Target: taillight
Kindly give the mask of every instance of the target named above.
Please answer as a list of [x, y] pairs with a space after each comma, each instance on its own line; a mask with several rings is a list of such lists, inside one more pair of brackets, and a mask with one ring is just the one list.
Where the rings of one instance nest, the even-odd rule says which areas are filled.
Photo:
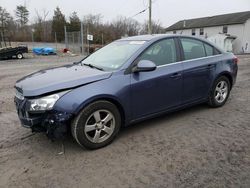
[[239, 60], [236, 56], [234, 59], [233, 57], [233, 61], [236, 65], [239, 61]]

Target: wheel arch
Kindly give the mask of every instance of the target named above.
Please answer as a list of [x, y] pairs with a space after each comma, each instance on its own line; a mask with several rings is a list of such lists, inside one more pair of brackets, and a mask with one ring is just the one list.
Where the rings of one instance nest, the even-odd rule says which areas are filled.
[[223, 72], [221, 73], [216, 77], [214, 81], [218, 79], [218, 78], [223, 76], [227, 77], [230, 83], [230, 91], [232, 89], [233, 83], [233, 77], [230, 72]]
[[121, 116], [122, 125], [125, 125], [126, 120], [126, 116], [125, 111], [120, 101], [114, 97], [109, 95], [106, 95], [102, 96], [96, 96], [92, 98], [89, 99], [83, 103], [75, 110], [74, 114], [75, 116], [80, 113], [80, 111], [84, 109], [86, 107], [92, 103], [99, 101], [104, 101], [104, 100], [109, 102], [115, 105], [119, 111]]
[[16, 55], [20, 54], [24, 54], [20, 51], [18, 51], [17, 50]]

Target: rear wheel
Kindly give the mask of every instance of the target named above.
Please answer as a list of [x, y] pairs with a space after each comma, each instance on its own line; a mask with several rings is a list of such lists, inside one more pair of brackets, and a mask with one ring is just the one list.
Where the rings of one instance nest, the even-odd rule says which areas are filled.
[[119, 111], [115, 105], [107, 101], [97, 101], [84, 108], [74, 120], [71, 125], [71, 131], [74, 138], [78, 144], [86, 148], [91, 149], [97, 149], [105, 146], [112, 142], [115, 137], [119, 131], [121, 126], [121, 117]]
[[16, 56], [17, 58], [18, 59], [22, 59], [23, 58], [23, 54], [19, 52], [19, 54], [18, 52]]
[[210, 91], [209, 101], [209, 105], [213, 107], [219, 107], [223, 106], [226, 102], [230, 94], [231, 86], [229, 81], [227, 77], [223, 76], [221, 76], [216, 80], [214, 84], [211, 93]]

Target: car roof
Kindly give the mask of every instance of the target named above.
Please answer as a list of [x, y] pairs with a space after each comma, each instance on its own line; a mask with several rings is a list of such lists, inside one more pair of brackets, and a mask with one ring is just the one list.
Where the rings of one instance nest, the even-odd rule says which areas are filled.
[[154, 39], [158, 39], [172, 36], [176, 36], [177, 35], [165, 34], [154, 34], [150, 35], [141, 35], [129, 37], [120, 39], [119, 41], [149, 41]]
[[154, 34], [150, 35], [143, 35], [133, 36], [125, 38], [120, 39], [117, 41], [148, 41], [160, 39], [168, 37], [185, 37], [197, 39], [205, 41], [207, 40], [202, 39], [204, 38], [193, 36], [188, 35], [176, 34]]
[[221, 52], [224, 52], [224, 50], [219, 47], [206, 39], [205, 39], [201, 37], [187, 35], [179, 34], [154, 34], [150, 35], [143, 35], [133, 36], [125, 38], [123, 38], [116, 41], [146, 41], [148, 42], [153, 40], [154, 41], [155, 41], [169, 37], [182, 37], [186, 38], [184, 37], [190, 38], [197, 39], [199, 40], [207, 43], [214, 47]]

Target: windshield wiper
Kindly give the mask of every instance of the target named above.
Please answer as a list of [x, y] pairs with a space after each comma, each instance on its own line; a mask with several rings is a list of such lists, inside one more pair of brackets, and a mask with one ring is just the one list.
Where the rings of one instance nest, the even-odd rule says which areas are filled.
[[88, 67], [97, 69], [103, 71], [104, 71], [104, 69], [95, 65], [92, 64], [82, 63], [82, 65], [88, 66]]

